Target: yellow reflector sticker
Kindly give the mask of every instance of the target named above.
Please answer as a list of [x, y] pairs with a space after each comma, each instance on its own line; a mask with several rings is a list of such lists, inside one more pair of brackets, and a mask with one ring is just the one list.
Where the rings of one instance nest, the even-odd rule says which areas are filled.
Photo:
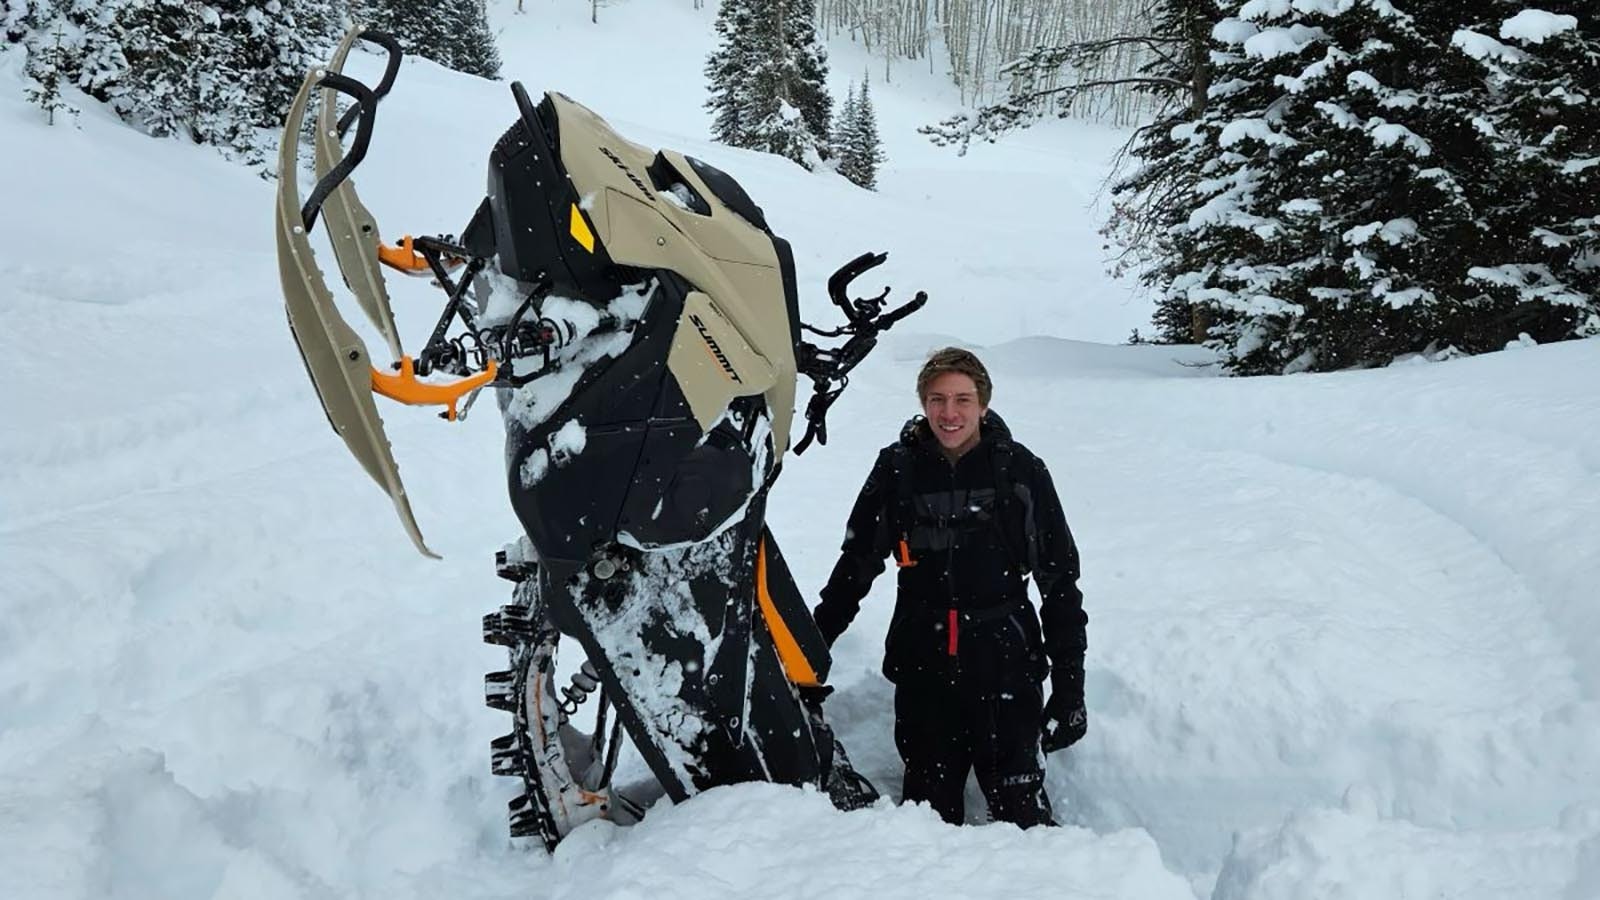
[[594, 252], [595, 237], [587, 225], [578, 206], [574, 204], [571, 209], [570, 233], [590, 254]]

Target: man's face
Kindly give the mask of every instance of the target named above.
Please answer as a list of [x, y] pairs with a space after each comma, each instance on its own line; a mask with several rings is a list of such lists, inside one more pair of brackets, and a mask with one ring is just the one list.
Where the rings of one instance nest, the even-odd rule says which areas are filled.
[[946, 372], [928, 383], [923, 399], [923, 410], [931, 428], [942, 447], [948, 450], [963, 449], [977, 442], [980, 418], [988, 411], [980, 402], [976, 384], [970, 376], [962, 373]]

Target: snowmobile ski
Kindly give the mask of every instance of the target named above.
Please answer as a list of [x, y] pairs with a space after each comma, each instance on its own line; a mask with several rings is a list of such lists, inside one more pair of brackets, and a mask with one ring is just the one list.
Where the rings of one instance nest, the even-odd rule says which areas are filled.
[[[426, 545], [412, 511], [371, 389], [373, 365], [364, 342], [341, 316], [316, 261], [308, 235], [314, 216], [303, 212], [298, 193], [298, 139], [311, 93], [319, 86], [355, 97], [360, 105], [358, 133], [351, 153], [338, 165], [353, 169], [364, 155], [371, 136], [375, 102], [366, 86], [338, 74], [319, 70], [309, 73], [290, 106], [279, 156], [279, 179], [275, 215], [280, 276], [290, 328], [330, 424], [371, 478], [389, 495], [407, 532], [417, 549], [428, 557], [438, 558]], [[319, 189], [338, 173], [337, 167], [319, 179]]]

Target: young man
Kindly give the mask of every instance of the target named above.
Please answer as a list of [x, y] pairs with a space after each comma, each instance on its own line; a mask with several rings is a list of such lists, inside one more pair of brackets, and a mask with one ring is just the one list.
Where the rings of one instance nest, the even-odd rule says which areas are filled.
[[[903, 799], [928, 802], [947, 823], [963, 822], [966, 774], [975, 769], [993, 818], [1024, 826], [1054, 823], [1043, 783], [1043, 754], [1070, 746], [1086, 733], [1083, 685], [1087, 618], [1082, 607], [1078, 554], [1049, 474], [1041, 461], [1015, 440], [999, 417], [988, 409], [993, 385], [977, 356], [957, 347], [936, 352], [920, 371], [916, 385], [924, 414], [907, 422], [898, 441], [882, 450], [850, 514], [842, 554], [813, 614], [829, 645], [850, 625], [886, 557], [893, 556], [899, 571], [896, 604], [885, 645], [884, 674], [895, 686], [895, 740], [905, 766]], [[1037, 614], [1026, 589], [1029, 574], [1039, 584], [1042, 615]], [[1050, 676], [1052, 695], [1045, 703], [1042, 684]]]

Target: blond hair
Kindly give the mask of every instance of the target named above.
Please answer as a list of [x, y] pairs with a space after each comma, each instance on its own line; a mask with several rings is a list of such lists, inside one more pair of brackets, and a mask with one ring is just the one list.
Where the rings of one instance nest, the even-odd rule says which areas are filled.
[[928, 386], [942, 374], [957, 373], [969, 376], [975, 384], [981, 406], [988, 408], [992, 394], [992, 383], [987, 370], [975, 354], [962, 348], [946, 347], [935, 352], [929, 357], [918, 374], [916, 386], [919, 402], [926, 399]]

